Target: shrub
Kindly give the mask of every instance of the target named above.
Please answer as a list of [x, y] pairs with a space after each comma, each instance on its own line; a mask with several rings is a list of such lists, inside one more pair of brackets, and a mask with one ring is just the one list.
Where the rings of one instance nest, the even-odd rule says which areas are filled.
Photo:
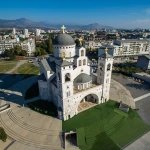
[[7, 138], [7, 134], [6, 133], [2, 127], [0, 127], [0, 139], [5, 142]]

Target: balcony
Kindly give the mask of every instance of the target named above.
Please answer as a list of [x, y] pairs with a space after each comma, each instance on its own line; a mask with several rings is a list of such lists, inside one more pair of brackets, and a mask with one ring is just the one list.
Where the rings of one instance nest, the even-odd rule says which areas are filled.
[[74, 92], [73, 90], [74, 94], [78, 94], [77, 93], [85, 91], [95, 87], [100, 86], [99, 84], [93, 83], [89, 85], [91, 86], [85, 89], [80, 89], [80, 90], [76, 88], [74, 88]]

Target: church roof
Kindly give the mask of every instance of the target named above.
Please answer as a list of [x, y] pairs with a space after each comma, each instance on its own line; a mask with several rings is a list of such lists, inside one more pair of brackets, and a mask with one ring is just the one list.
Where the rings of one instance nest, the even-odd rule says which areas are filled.
[[42, 59], [41, 62], [46, 71], [50, 71], [51, 73], [56, 72], [56, 65], [54, 61], [52, 62], [51, 62], [47, 59]]
[[92, 77], [84, 73], [81, 73], [81, 74], [77, 76], [74, 80], [75, 83], [86, 83], [91, 81], [92, 79]]
[[69, 62], [65, 60], [61, 60], [55, 63], [58, 64], [56, 65], [63, 67], [64, 66], [68, 66], [72, 65], [72, 62]]
[[55, 38], [53, 42], [54, 45], [62, 45], [66, 46], [71, 45], [75, 45], [74, 39], [69, 35], [65, 33], [60, 33], [62, 34], [58, 34]]

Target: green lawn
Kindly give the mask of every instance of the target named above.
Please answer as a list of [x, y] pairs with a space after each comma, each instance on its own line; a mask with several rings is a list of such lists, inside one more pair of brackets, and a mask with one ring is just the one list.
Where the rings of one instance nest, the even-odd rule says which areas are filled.
[[82, 150], [100, 150], [98, 149], [106, 150], [104, 149], [110, 150], [114, 149], [115, 150], [120, 149], [127, 145], [127, 144], [131, 142], [142, 135], [146, 132], [150, 130], [150, 127], [142, 121], [137, 112], [131, 109], [130, 108], [129, 114], [125, 114], [119, 111], [115, 111], [118, 105], [116, 102], [109, 100], [107, 103], [101, 104], [94, 107], [85, 111], [80, 113], [74, 117], [68, 120], [63, 122], [63, 130], [68, 131], [72, 130], [77, 131], [78, 139], [78, 144], [81, 149]]
[[26, 104], [31, 108], [31, 109], [40, 113], [51, 116], [57, 117], [58, 113], [57, 115], [57, 109], [55, 105], [51, 102], [50, 102], [43, 100], [39, 100], [32, 102]]
[[26, 64], [21, 65], [18, 69], [13, 72], [13, 74], [17, 74], [24, 75], [24, 79], [37, 74], [39, 73], [39, 67], [32, 65], [34, 64], [28, 63], [24, 63]]
[[12, 61], [8, 60], [3, 61], [5, 60], [1, 60], [0, 63], [0, 74], [3, 74], [9, 71], [16, 66], [16, 65], [18, 61], [16, 60]]

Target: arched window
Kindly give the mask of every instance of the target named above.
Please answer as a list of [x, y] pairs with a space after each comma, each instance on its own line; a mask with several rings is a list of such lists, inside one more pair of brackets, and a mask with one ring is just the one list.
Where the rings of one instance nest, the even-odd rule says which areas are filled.
[[83, 65], [81, 64], [81, 60], [79, 60], [79, 66]]
[[111, 64], [108, 64], [107, 67], [107, 71], [109, 71], [111, 66]]
[[86, 65], [86, 59], [83, 60], [83, 65]]
[[100, 70], [103, 70], [103, 65], [104, 64], [100, 63]]
[[84, 50], [81, 50], [81, 56], [84, 56]]
[[65, 82], [71, 81], [70, 76], [70, 74], [68, 72], [65, 76]]

